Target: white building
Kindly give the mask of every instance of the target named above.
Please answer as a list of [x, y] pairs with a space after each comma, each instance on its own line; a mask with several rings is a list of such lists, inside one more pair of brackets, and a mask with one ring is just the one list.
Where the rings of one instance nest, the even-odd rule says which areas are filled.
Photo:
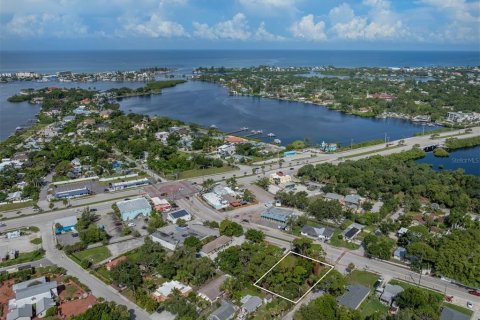
[[178, 290], [182, 296], [184, 296], [188, 295], [188, 293], [192, 291], [192, 288], [189, 286], [179, 282], [175, 280], [171, 280], [173, 281], [166, 282], [161, 285], [153, 294], [157, 300], [162, 301], [166, 300], [171, 293], [175, 290]]
[[287, 175], [280, 171], [275, 173], [270, 174], [269, 181], [272, 184], [280, 185], [284, 185], [292, 181], [292, 179], [290, 175]]

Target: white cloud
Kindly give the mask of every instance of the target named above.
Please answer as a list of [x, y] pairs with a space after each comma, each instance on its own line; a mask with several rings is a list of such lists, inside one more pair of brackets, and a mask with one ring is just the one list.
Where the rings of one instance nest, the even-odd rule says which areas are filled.
[[323, 41], [327, 39], [325, 32], [325, 21], [320, 21], [317, 23], [315, 23], [313, 14], [310, 14], [303, 17], [298, 21], [292, 24], [290, 30], [294, 37], [314, 41]]
[[120, 19], [124, 26], [124, 30], [130, 33], [151, 37], [156, 38], [162, 37], [163, 38], [180, 37], [184, 37], [189, 36], [182, 25], [176, 22], [170, 21], [163, 19], [159, 13], [154, 13], [144, 22], [138, 22], [137, 19], [128, 18], [124, 18]]
[[264, 21], [263, 23], [262, 21], [255, 33], [254, 38], [255, 40], [264, 41], [280, 41], [285, 40], [285, 38], [281, 36], [273, 34], [266, 30]]
[[390, 10], [390, 2], [382, 0], [364, 0], [363, 4], [371, 8], [367, 16], [356, 16], [352, 8], [348, 4], [344, 3], [330, 10], [329, 14], [329, 18], [332, 24], [330, 31], [340, 39], [357, 40], [376, 40], [397, 39], [407, 36], [409, 33], [402, 22], [399, 16]]
[[69, 37], [73, 38], [84, 37], [87, 33], [87, 27], [82, 23], [78, 17], [71, 15], [64, 15], [43, 13], [45, 14], [14, 14], [10, 20], [6, 24], [2, 26], [3, 32], [2, 31], [3, 36], [26, 37], [24, 38], [43, 36], [63, 38]]
[[297, 11], [296, 4], [297, 0], [238, 0], [240, 4], [249, 10], [258, 14], [263, 15], [267, 15], [272, 13], [272, 11], [280, 11], [283, 13], [287, 12], [288, 10], [292, 10]]
[[235, 40], [247, 40], [251, 37], [251, 33], [249, 30], [248, 22], [245, 15], [242, 13], [238, 13], [230, 20], [222, 21], [212, 26], [196, 22], [193, 22], [193, 26], [195, 30], [194, 35], [200, 38], [212, 40], [222, 39]]
[[474, 43], [478, 44], [480, 41], [480, 2], [478, 1], [469, 2], [462, 0], [421, 0], [421, 3], [425, 4], [428, 8], [434, 10], [434, 14], [441, 14], [445, 16], [447, 21], [431, 33], [430, 39], [436, 41], [454, 43]]

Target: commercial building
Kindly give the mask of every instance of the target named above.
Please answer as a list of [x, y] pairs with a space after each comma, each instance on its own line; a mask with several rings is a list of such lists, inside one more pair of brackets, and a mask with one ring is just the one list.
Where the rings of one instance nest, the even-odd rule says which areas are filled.
[[291, 176], [289, 175], [284, 174], [284, 173], [280, 171], [275, 173], [270, 174], [269, 178], [269, 182], [272, 184], [280, 185], [284, 185], [292, 181]]
[[127, 200], [117, 202], [116, 204], [120, 212], [122, 220], [126, 221], [134, 219], [140, 214], [146, 217], [150, 215], [152, 208], [148, 201], [144, 197], [135, 199]]
[[168, 221], [173, 224], [176, 224], [179, 219], [181, 219], [185, 221], [190, 221], [192, 218], [191, 214], [185, 210], [178, 210], [180, 211], [170, 212], [168, 213], [167, 218]]
[[154, 206], [154, 209], [158, 212], [166, 212], [170, 210], [171, 210], [172, 207], [168, 200], [159, 198], [160, 197], [152, 197], [151, 200]]
[[70, 216], [62, 218], [61, 218], [54, 220], [55, 235], [56, 234], [60, 234], [66, 232], [74, 231], [74, 229], [77, 223], [77, 217], [75, 216]]
[[235, 197], [237, 193], [227, 186], [217, 185], [213, 188], [212, 192], [204, 193], [202, 196], [207, 203], [214, 208], [218, 210], [226, 208], [233, 202], [237, 201]]
[[139, 179], [121, 182], [111, 184], [111, 190], [121, 190], [129, 188], [137, 187], [140, 186], [147, 185], [151, 182], [146, 178], [141, 178], [143, 179]]
[[286, 224], [289, 220], [292, 215], [293, 211], [294, 210], [283, 208], [269, 207], [266, 211], [261, 214], [261, 218], [272, 221], [277, 223]]
[[66, 186], [62, 188], [58, 187], [56, 191], [54, 193], [54, 197], [57, 199], [66, 199], [84, 196], [90, 195], [91, 194], [91, 190], [86, 186], [80, 186], [82, 187], [77, 186], [73, 187]]

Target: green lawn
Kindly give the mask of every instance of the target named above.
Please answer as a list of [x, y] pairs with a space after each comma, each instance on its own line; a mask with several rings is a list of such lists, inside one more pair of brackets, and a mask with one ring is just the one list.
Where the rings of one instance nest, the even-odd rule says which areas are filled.
[[[192, 178], [196, 177], [209, 175], [218, 174], [235, 170], [235, 168], [227, 166], [226, 166], [218, 168], [216, 167], [205, 169], [196, 169], [184, 171], [179, 174], [179, 179], [183, 179]], [[247, 172], [247, 174], [251, 174], [251, 170], [250, 172]]]
[[34, 206], [34, 201], [26, 201], [28, 202], [16, 203], [10, 203], [2, 205], [0, 205], [0, 211], [7, 211], [20, 209], [32, 206], [33, 204]]
[[337, 236], [341, 235], [342, 231], [340, 229], [336, 229], [332, 237], [329, 242], [332, 245], [338, 247], [343, 247], [348, 249], [355, 250], [359, 248], [360, 246], [357, 244], [348, 242], [342, 239], [338, 239], [340, 238]]
[[32, 244], [40, 244], [42, 243], [42, 239], [40, 238], [35, 238], [30, 241]]
[[103, 246], [102, 246], [94, 248], [88, 249], [74, 253], [75, 257], [80, 261], [85, 260], [91, 261], [94, 265], [95, 264], [106, 259], [111, 256], [111, 254], [107, 247]]
[[111, 277], [110, 273], [103, 265], [102, 267], [97, 269], [94, 273], [99, 279], [108, 284], [111, 284], [113, 281]]
[[18, 256], [16, 259], [8, 260], [1, 262], [0, 263], [0, 267], [5, 267], [14, 265], [22, 263], [35, 261], [40, 259], [44, 257], [45, 253], [43, 249], [39, 249], [31, 252], [21, 253], [20, 252]]
[[350, 283], [355, 283], [363, 285], [373, 289], [375, 282], [379, 279], [379, 275], [370, 272], [357, 270], [355, 270], [347, 276], [347, 281]]
[[473, 311], [469, 309], [465, 308], [464, 307], [449, 303], [444, 303], [443, 305], [444, 307], [448, 307], [451, 309], [455, 310], [468, 316], [468, 317], [472, 317], [473, 313]]
[[379, 314], [379, 319], [383, 318], [380, 316], [386, 315], [388, 312], [388, 307], [379, 300], [378, 296], [372, 294], [369, 298], [362, 303], [359, 309], [362, 319], [364, 319], [368, 316], [375, 314]]

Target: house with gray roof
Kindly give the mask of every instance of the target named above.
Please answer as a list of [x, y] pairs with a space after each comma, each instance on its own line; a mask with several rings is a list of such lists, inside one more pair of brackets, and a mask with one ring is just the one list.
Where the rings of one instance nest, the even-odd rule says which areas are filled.
[[350, 194], [346, 196], [345, 195], [344, 201], [345, 205], [349, 208], [353, 210], [358, 210], [363, 200], [359, 195], [355, 194]]
[[326, 193], [324, 197], [327, 200], [336, 200], [342, 203], [344, 202], [345, 197], [342, 195], [334, 193]]
[[321, 226], [315, 227], [306, 225], [302, 227], [301, 231], [301, 235], [305, 236], [309, 236], [318, 239], [326, 241], [330, 240], [333, 235], [335, 231], [333, 228], [325, 227]]
[[52, 307], [56, 306], [56, 302], [51, 298], [45, 298], [45, 297], [41, 299], [35, 304], [35, 308], [36, 316], [40, 318], [41, 318], [45, 317], [48, 310], [49, 309]]
[[236, 306], [222, 299], [220, 307], [213, 311], [208, 318], [208, 320], [229, 320], [233, 319], [237, 310]]
[[401, 287], [402, 286], [396, 285], [386, 284], [386, 285], [379, 299], [389, 305], [391, 305], [395, 297], [399, 294], [405, 290]]
[[30, 305], [26, 305], [20, 308], [10, 309], [9, 308], [9, 312], [7, 314], [6, 320], [29, 320], [32, 318], [33, 314], [32, 306]]
[[367, 298], [370, 293], [370, 289], [369, 288], [359, 284], [352, 284], [347, 287], [347, 291], [341, 296], [337, 298], [337, 302], [344, 306], [354, 310], [357, 310], [363, 301]]
[[444, 307], [440, 315], [440, 320], [468, 320], [471, 318], [470, 317], [456, 310], [452, 309], [448, 307]]
[[257, 296], [245, 295], [241, 300], [242, 305], [241, 307], [247, 314], [255, 312], [262, 304], [262, 299]]
[[219, 233], [218, 229], [213, 229], [200, 225], [190, 222], [186, 226], [168, 225], [159, 229], [150, 235], [151, 239], [155, 242], [160, 243], [163, 247], [173, 251], [178, 246], [183, 245], [184, 240], [190, 236], [193, 236], [200, 240], [204, 240], [206, 238], [210, 236], [218, 237]]

